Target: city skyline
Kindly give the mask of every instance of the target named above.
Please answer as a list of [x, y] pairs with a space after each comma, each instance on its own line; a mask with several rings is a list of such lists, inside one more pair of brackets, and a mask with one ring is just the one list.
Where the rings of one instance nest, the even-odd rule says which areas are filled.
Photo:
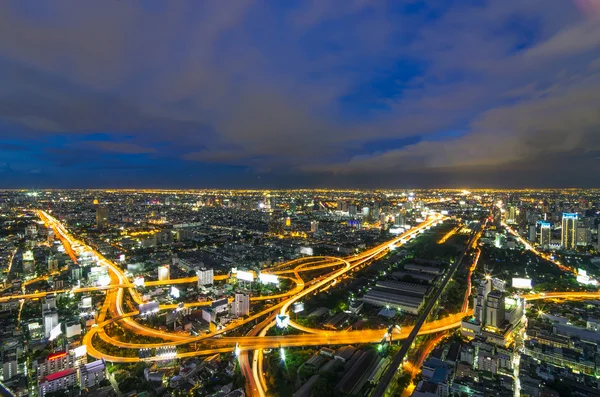
[[0, 188], [344, 188], [502, 187], [507, 188], [597, 187], [593, 175], [599, 172], [600, 8], [596, 0], [556, 0], [550, 8], [545, 1], [412, 1], [402, 5], [386, 1], [324, 1], [279, 3], [240, 1], [233, 6], [222, 3], [103, 2], [72, 5], [63, 2], [42, 6], [32, 1], [6, 2], [0, 6], [0, 71], [7, 79], [0, 89]]

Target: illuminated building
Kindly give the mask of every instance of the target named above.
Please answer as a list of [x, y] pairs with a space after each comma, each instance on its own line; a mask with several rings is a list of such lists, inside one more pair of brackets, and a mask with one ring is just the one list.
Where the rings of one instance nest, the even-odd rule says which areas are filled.
[[551, 223], [547, 222], [540, 222], [540, 236], [539, 243], [541, 247], [547, 248], [550, 246], [551, 238]]
[[290, 217], [286, 217], [285, 222], [285, 226], [289, 228], [290, 226], [291, 228], [291, 219]]
[[33, 252], [30, 250], [28, 250], [23, 253], [22, 258], [22, 262], [23, 272], [26, 273], [32, 273], [35, 267], [35, 264]]
[[5, 350], [3, 353], [4, 357], [3, 358], [3, 380], [6, 381], [13, 377], [18, 375], [18, 364], [17, 357], [15, 348], [10, 350], [11, 351]]
[[510, 206], [512, 207], [509, 207], [506, 213], [506, 223], [508, 224], [512, 224], [516, 223], [517, 211], [515, 207], [514, 206]]
[[87, 355], [85, 351], [86, 350], [84, 346], [68, 351], [60, 351], [49, 355], [43, 358], [39, 358], [35, 361], [36, 373], [38, 380], [49, 375], [68, 369], [75, 368], [87, 363]]
[[50, 393], [71, 388], [77, 383], [77, 372], [74, 368], [70, 368], [47, 376], [41, 379], [39, 383], [39, 396], [43, 397], [48, 393]]
[[535, 243], [537, 240], [537, 238], [536, 225], [534, 224], [530, 225], [529, 226], [529, 240], [531, 243]]
[[486, 302], [488, 294], [492, 291], [492, 282], [491, 278], [487, 278], [482, 280], [477, 289], [477, 294], [474, 298], [474, 312], [475, 322], [479, 324], [485, 323], [486, 307]]
[[499, 329], [504, 321], [505, 307], [505, 300], [504, 293], [498, 290], [494, 290], [489, 293], [487, 297], [486, 304], [486, 313], [485, 320], [486, 324], [492, 326]]
[[98, 229], [104, 229], [108, 224], [108, 210], [106, 207], [102, 206], [98, 206], [96, 209], [96, 224]]
[[231, 314], [236, 315], [234, 316], [240, 317], [248, 315], [250, 310], [250, 299], [249, 295], [236, 293], [234, 300], [231, 307]]
[[106, 379], [106, 368], [105, 363], [103, 359], [87, 364], [83, 365], [79, 367], [78, 376], [81, 389], [85, 389], [93, 387], [97, 385], [101, 382]]
[[158, 280], [161, 281], [165, 281], [170, 279], [170, 272], [169, 265], [165, 265], [158, 267]]
[[577, 224], [576, 235], [576, 245], [579, 246], [586, 246], [590, 244], [590, 231], [583, 221], [579, 220]]
[[208, 269], [202, 268], [197, 271], [198, 281], [198, 286], [210, 285], [214, 284], [214, 273], [213, 269]]
[[54, 308], [45, 310], [43, 313], [44, 325], [44, 337], [49, 338], [53, 329], [59, 324], [58, 319], [58, 311]]
[[562, 218], [562, 229], [561, 244], [562, 248], [567, 249], [575, 249], [577, 244], [577, 236], [576, 232], [577, 230], [578, 214], [574, 213], [563, 213]]

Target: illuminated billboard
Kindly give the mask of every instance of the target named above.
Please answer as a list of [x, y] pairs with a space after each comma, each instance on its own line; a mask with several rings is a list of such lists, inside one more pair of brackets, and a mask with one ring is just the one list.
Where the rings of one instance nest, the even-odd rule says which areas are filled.
[[50, 332], [49, 341], [51, 341], [57, 338], [62, 332], [61, 327], [61, 323], [58, 323]]
[[155, 313], [159, 311], [159, 306], [158, 302], [157, 302], [151, 301], [153, 302], [144, 303], [139, 305], [139, 311], [140, 315], [147, 315], [145, 314]]
[[301, 247], [300, 250], [300, 254], [308, 255], [310, 256], [314, 255], [314, 253], [313, 248], [309, 247]]
[[238, 280], [253, 282], [254, 280], [254, 273], [251, 272], [238, 270], [237, 272], [237, 276]]
[[179, 298], [180, 296], [180, 292], [178, 288], [172, 286], [170, 291], [170, 295], [174, 298]]
[[139, 287], [143, 287], [144, 285], [145, 280], [144, 277], [135, 277], [134, 280], [134, 285]]
[[109, 285], [110, 285], [111, 281], [110, 276], [106, 274], [107, 275], [102, 275], [98, 278], [97, 282], [97, 286], [100, 287], [105, 287]]
[[523, 278], [512, 278], [512, 286], [513, 288], [522, 289], [532, 289], [532, 283], [531, 279]]
[[277, 315], [276, 318], [276, 324], [278, 328], [287, 328], [289, 324], [290, 321], [289, 316], [285, 315]]
[[82, 345], [70, 350], [74, 353], [75, 358], [78, 358], [83, 356], [87, 354], [87, 349], [86, 345]]
[[262, 284], [278, 284], [278, 279], [277, 275], [261, 273], [259, 276], [259, 279]]
[[298, 303], [294, 303], [293, 307], [293, 311], [294, 313], [298, 313], [304, 311], [304, 303], [302, 302], [296, 302]]

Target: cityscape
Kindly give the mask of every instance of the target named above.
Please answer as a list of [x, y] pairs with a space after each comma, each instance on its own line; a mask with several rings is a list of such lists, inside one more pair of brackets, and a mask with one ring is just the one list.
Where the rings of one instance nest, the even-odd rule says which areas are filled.
[[600, 397], [600, 0], [2, 0], [0, 12], [0, 397]]
[[5, 190], [0, 193], [2, 236], [0, 243], [2, 293], [0, 301], [3, 392], [18, 396], [133, 395], [212, 396], [501, 396], [600, 395], [600, 304], [597, 280], [600, 276], [600, 190], [566, 190], [293, 190], [265, 191], [175, 190]]

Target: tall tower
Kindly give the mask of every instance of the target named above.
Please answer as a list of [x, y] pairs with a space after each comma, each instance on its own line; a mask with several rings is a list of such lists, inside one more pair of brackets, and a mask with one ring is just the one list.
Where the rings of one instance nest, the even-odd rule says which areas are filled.
[[96, 209], [96, 218], [97, 228], [100, 229], [104, 229], [108, 224], [108, 208], [107, 208], [103, 206], [98, 206]]
[[505, 316], [505, 300], [504, 293], [498, 290], [494, 290], [488, 294], [486, 305], [486, 324], [494, 327], [499, 328], [504, 320]]
[[547, 222], [540, 222], [540, 239], [539, 241], [540, 245], [544, 248], [548, 248], [550, 244], [551, 238], [551, 223]]
[[578, 215], [577, 213], [563, 213], [562, 218], [562, 233], [561, 242], [562, 248], [567, 249], [575, 249], [577, 244], [577, 237], [576, 233], [577, 229]]
[[492, 290], [492, 281], [490, 277], [486, 277], [485, 279], [481, 280], [479, 285], [477, 288], [477, 294], [474, 299], [474, 315], [477, 322], [481, 324], [484, 324], [486, 320], [486, 304], [487, 298], [489, 294]]

